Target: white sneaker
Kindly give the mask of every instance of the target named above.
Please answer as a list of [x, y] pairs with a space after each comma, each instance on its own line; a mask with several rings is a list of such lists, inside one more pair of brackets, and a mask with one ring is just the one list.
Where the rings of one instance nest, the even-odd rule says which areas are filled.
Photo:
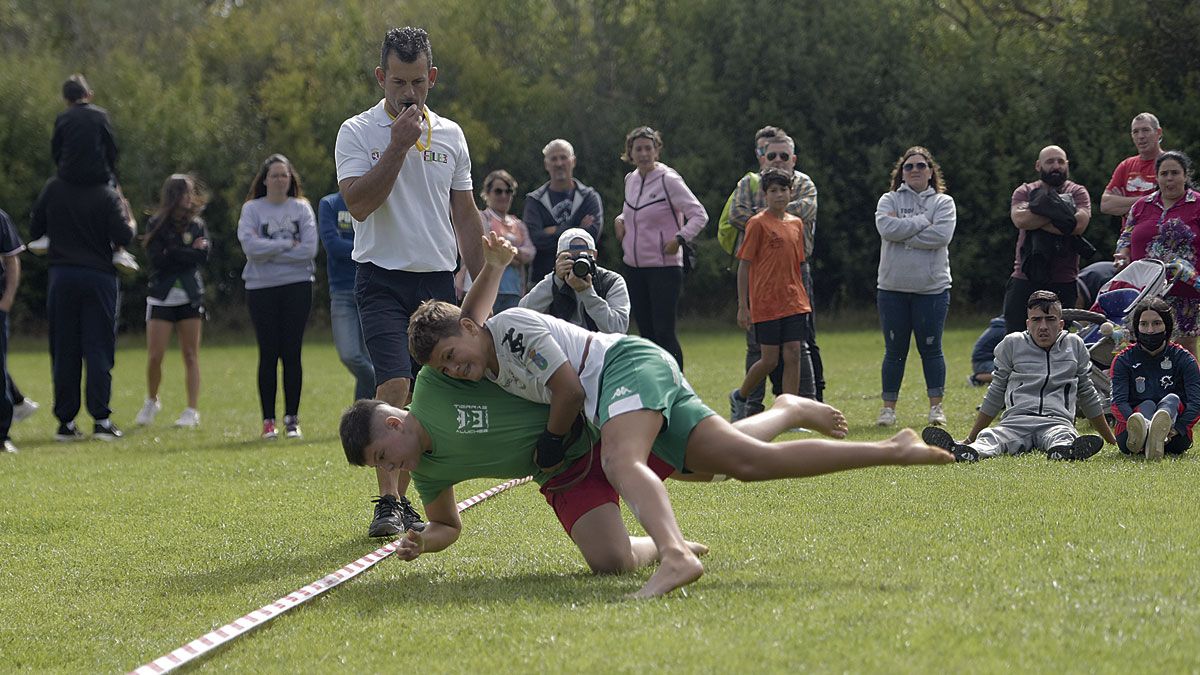
[[152, 424], [156, 416], [161, 409], [161, 403], [155, 398], [147, 398], [143, 406], [135, 418], [135, 424], [139, 426], [146, 426]]
[[32, 253], [39, 256], [47, 254], [50, 241], [48, 235], [43, 235], [43, 236], [26, 244], [26, 249]]
[[928, 416], [928, 424], [931, 425], [942, 426], [948, 423], [941, 404], [931, 404]]
[[13, 454], [18, 453], [18, 449], [16, 445], [10, 440], [5, 440], [0, 448], [0, 452]]
[[896, 413], [894, 408], [883, 407], [876, 421], [876, 425], [882, 427], [888, 427], [896, 425], [897, 420]]
[[1167, 436], [1172, 428], [1170, 414], [1165, 410], [1158, 410], [1151, 419], [1147, 434], [1145, 450], [1147, 460], [1161, 460], [1164, 455], [1164, 447]]
[[196, 428], [200, 423], [200, 413], [196, 409], [188, 407], [184, 409], [175, 423], [175, 427], [188, 428]]
[[17, 423], [26, 419], [35, 413], [41, 407], [36, 401], [26, 398], [22, 403], [14, 406], [13, 411], [12, 423]]
[[132, 254], [125, 250], [121, 249], [113, 252], [112, 263], [120, 273], [127, 275], [134, 275], [140, 268], [140, 266]]
[[1131, 454], [1141, 454], [1144, 447], [1147, 435], [1147, 422], [1144, 416], [1139, 412], [1132, 413], [1127, 421], [1127, 447]]

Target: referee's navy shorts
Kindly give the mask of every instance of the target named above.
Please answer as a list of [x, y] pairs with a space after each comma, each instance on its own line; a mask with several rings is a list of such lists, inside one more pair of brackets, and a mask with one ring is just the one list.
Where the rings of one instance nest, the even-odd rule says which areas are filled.
[[452, 272], [410, 272], [385, 269], [370, 263], [358, 263], [354, 290], [364, 339], [375, 370], [376, 387], [394, 378], [414, 378], [414, 368], [409, 354], [407, 331], [411, 314], [425, 301], [432, 299], [454, 303], [455, 293]]

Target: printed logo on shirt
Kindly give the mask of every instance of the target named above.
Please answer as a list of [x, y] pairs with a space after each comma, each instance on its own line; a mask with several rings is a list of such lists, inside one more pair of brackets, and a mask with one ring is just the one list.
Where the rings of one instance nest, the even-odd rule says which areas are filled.
[[489, 429], [488, 407], [481, 405], [464, 405], [456, 404], [455, 408], [457, 415], [458, 426], [457, 433], [464, 434], [488, 433]]
[[448, 162], [448, 155], [445, 153], [432, 151], [432, 150], [422, 151], [422, 159], [426, 162], [433, 162], [447, 164]]
[[372, 148], [369, 153], [371, 158], [372, 162], [378, 162], [381, 156], [381, 150], [377, 148]]
[[510, 328], [502, 339], [501, 346], [507, 346], [512, 353], [519, 356], [523, 356], [525, 351], [525, 347], [523, 343], [523, 333], [516, 333], [514, 328]]
[[1172, 363], [1168, 357], [1164, 357], [1163, 361], [1160, 364], [1160, 368], [1164, 370], [1168, 370], [1172, 368]]
[[1160, 379], [1160, 387], [1168, 390], [1173, 388], [1173, 375], [1163, 375]]
[[353, 218], [351, 214], [348, 210], [342, 210], [338, 212], [337, 219], [337, 225], [338, 229], [344, 232], [352, 231], [353, 227]]
[[533, 349], [531, 347], [528, 351], [528, 359], [541, 370], [544, 370], [548, 367], [548, 363], [545, 357]]
[[1135, 390], [1139, 393], [1146, 393], [1146, 377], [1136, 377], [1135, 380]]
[[281, 220], [261, 223], [259, 227], [260, 236], [267, 239], [291, 239], [294, 241], [300, 241], [300, 220]]
[[631, 395], [633, 392], [625, 386], [622, 386], [613, 392], [612, 397], [614, 398], [618, 398]]

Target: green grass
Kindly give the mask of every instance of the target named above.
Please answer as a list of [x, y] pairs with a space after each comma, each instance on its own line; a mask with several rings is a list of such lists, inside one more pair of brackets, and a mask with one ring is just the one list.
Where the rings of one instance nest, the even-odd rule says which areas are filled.
[[[535, 488], [523, 485], [464, 514], [465, 535], [452, 549], [409, 563], [390, 561], [208, 657], [198, 669], [243, 672], [341, 671], [477, 672], [485, 670], [554, 671], [1104, 671], [1175, 672], [1200, 670], [1200, 597], [1196, 578], [1200, 515], [1195, 494], [1200, 465], [1193, 456], [1150, 465], [1124, 459], [1112, 448], [1083, 464], [1050, 463], [1038, 456], [1002, 458], [968, 466], [871, 469], [794, 482], [669, 485], [684, 533], [712, 546], [705, 577], [682, 593], [652, 603], [622, 600], [650, 575], [592, 578]], [[130, 669], [308, 583], [378, 546], [364, 536], [375, 476], [346, 465], [335, 437], [337, 416], [351, 394], [351, 381], [326, 341], [305, 346], [304, 442], [260, 443], [252, 346], [210, 346], [202, 350], [204, 427], [192, 434], [168, 427], [183, 404], [178, 353], [170, 353], [159, 423], [147, 431], [131, 429], [143, 392], [143, 353], [134, 338], [124, 338], [115, 376], [114, 418], [131, 432], [121, 444], [53, 443], [47, 358], [42, 350], [12, 356], [17, 380], [45, 408], [15, 430], [21, 453], [0, 460], [0, 670], [119, 671]], [[875, 427], [882, 339], [875, 331], [826, 332], [821, 335], [830, 386], [826, 398], [846, 411], [855, 438], [881, 438]], [[728, 330], [685, 335], [688, 377], [714, 409], [726, 411], [725, 394], [741, 376], [742, 338]], [[963, 329], [945, 336], [950, 371], [946, 402], [952, 432], [965, 433], [983, 391], [965, 385], [969, 349], [978, 329]], [[901, 423], [920, 427], [925, 413], [920, 363], [914, 352], [900, 406]], [[477, 481], [458, 488], [464, 498], [499, 481]]]

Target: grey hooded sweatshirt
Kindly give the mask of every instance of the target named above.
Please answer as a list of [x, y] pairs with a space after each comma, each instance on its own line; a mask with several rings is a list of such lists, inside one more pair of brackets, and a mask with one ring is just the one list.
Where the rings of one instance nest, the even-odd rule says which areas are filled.
[[953, 237], [956, 224], [956, 207], [950, 195], [936, 192], [932, 187], [918, 193], [902, 183], [898, 190], [883, 194], [878, 203], [876, 213], [876, 227], [882, 239], [877, 285], [880, 290], [928, 295], [940, 293], [952, 286], [947, 246]]
[[1007, 334], [994, 350], [995, 366], [993, 377], [980, 408], [980, 412], [994, 416], [1007, 406], [1005, 417], [1020, 415], [1051, 417], [1073, 424], [1077, 400], [1085, 416], [1090, 419], [1104, 414], [1104, 404], [1089, 376], [1091, 361], [1084, 342], [1078, 335], [1063, 331], [1048, 351], [1038, 346], [1028, 331]]

